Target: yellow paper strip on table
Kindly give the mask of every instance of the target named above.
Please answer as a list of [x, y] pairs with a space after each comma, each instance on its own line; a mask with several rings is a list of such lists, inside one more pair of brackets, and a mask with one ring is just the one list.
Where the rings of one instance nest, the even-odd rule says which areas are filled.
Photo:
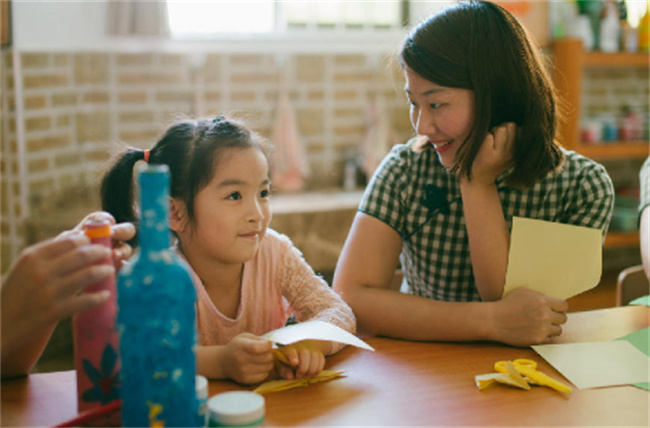
[[517, 368], [509, 361], [504, 365], [507, 372], [509, 378], [514, 384], [514, 385], [526, 390], [530, 390], [530, 386], [526, 381], [520, 374]]
[[337, 378], [342, 376], [345, 371], [323, 370], [317, 375], [311, 378], [303, 378], [291, 380], [277, 380], [266, 382], [257, 387], [253, 392], [262, 394], [281, 391], [299, 387], [303, 387]]
[[525, 390], [529, 390], [530, 386], [519, 376], [519, 377], [524, 383], [520, 383], [518, 380], [514, 380], [509, 374], [499, 373], [488, 373], [490, 374], [476, 375], [475, 377], [475, 381], [479, 390], [485, 389], [496, 383], [496, 382], [520, 388]]

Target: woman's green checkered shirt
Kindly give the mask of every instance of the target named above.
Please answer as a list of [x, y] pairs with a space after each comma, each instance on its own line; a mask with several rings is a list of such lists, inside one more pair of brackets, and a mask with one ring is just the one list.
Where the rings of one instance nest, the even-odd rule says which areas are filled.
[[[412, 141], [395, 146], [378, 167], [364, 193], [359, 210], [382, 221], [398, 232], [402, 239], [401, 265], [411, 294], [444, 301], [481, 301], [473, 276], [459, 182], [456, 176], [441, 165], [434, 150], [412, 151]], [[605, 233], [610, 222], [614, 199], [614, 190], [611, 180], [603, 166], [574, 152], [563, 150], [566, 157], [561, 169], [541, 180], [533, 187], [526, 189], [511, 188], [503, 185], [507, 172], [500, 175], [496, 181], [505, 217], [510, 228], [514, 216], [571, 224], [601, 229]]]

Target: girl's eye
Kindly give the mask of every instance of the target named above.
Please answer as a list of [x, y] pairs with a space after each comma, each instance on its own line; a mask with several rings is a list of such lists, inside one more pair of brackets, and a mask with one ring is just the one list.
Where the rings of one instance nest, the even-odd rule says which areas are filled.
[[432, 109], [437, 109], [441, 107], [443, 105], [440, 103], [434, 103], [430, 104], [430, 106]]
[[265, 198], [267, 198], [271, 196], [271, 191], [267, 189], [263, 190], [262, 190], [260, 194], [260, 197]]
[[227, 199], [236, 200], [238, 200], [242, 198], [241, 193], [239, 192], [233, 192], [227, 196]]

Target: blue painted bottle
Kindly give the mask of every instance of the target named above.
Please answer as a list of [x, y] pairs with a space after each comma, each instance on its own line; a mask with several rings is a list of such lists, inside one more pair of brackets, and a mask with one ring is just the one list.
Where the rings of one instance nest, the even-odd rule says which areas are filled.
[[196, 363], [195, 358], [196, 335], [195, 312], [196, 293], [189, 273], [185, 264], [170, 247], [169, 210], [169, 173], [167, 165], [149, 165], [138, 174], [140, 190], [140, 205], [139, 248], [128, 265], [122, 268], [117, 280], [118, 296], [118, 310], [117, 323], [120, 342], [123, 423], [125, 427], [163, 426], [194, 427], [197, 423], [197, 402], [195, 390]]

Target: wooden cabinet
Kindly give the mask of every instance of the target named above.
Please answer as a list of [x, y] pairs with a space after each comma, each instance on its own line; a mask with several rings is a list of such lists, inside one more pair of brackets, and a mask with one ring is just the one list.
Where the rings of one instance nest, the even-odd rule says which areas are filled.
[[[554, 65], [554, 82], [560, 95], [565, 103], [564, 114], [564, 121], [560, 123], [558, 131], [560, 142], [568, 149], [573, 150], [597, 161], [603, 161], [615, 159], [642, 159], [650, 155], [650, 142], [646, 140], [640, 141], [609, 141], [605, 144], [584, 143], [580, 138], [581, 105], [584, 70], [589, 67], [649, 67], [650, 57], [647, 53], [616, 53], [588, 52], [584, 51], [581, 40], [576, 39], [564, 39], [555, 41], [553, 45]], [[619, 232], [610, 232], [606, 237], [605, 248], [615, 248], [640, 246], [638, 232], [627, 233]]]

